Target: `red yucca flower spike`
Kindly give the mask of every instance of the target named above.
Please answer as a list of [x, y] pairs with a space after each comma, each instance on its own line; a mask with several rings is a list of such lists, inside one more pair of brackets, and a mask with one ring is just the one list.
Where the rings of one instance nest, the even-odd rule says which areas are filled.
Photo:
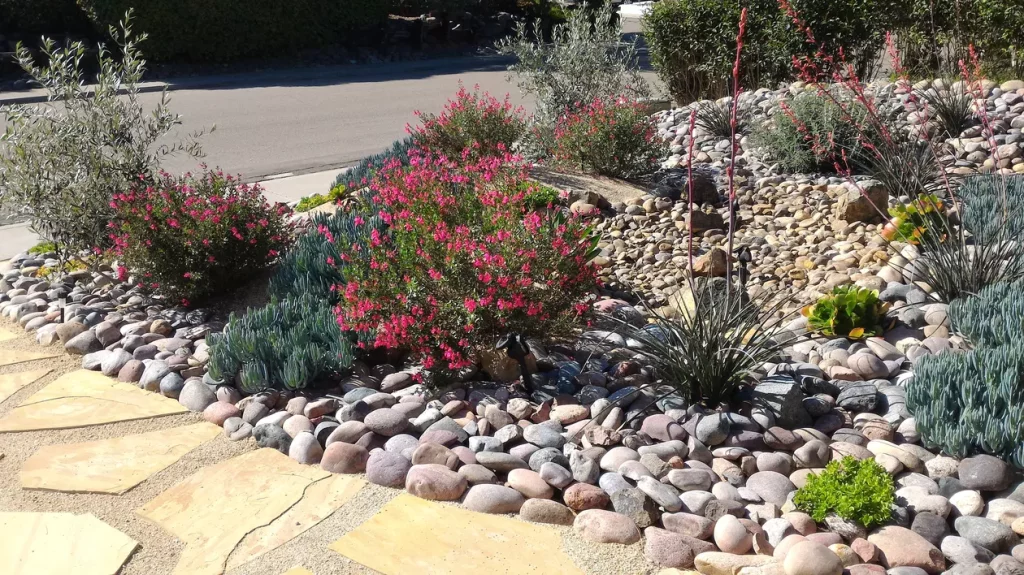
[[726, 300], [729, 301], [729, 293], [731, 286], [732, 259], [736, 219], [735, 209], [736, 189], [734, 178], [735, 166], [738, 149], [736, 138], [738, 99], [741, 92], [740, 83], [740, 66], [747, 15], [747, 9], [743, 8], [740, 17], [739, 29], [736, 40], [737, 46], [733, 69], [733, 96], [730, 123], [730, 144], [731, 158], [727, 173], [728, 177], [729, 218], [728, 231], [728, 245], [726, 263]]

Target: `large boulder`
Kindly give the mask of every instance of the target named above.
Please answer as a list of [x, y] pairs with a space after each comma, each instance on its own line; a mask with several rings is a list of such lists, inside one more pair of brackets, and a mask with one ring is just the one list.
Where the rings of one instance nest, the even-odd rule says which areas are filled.
[[839, 187], [836, 208], [836, 217], [848, 223], [875, 223], [883, 221], [888, 208], [888, 192], [881, 183], [873, 180], [860, 182], [856, 185], [845, 183]]

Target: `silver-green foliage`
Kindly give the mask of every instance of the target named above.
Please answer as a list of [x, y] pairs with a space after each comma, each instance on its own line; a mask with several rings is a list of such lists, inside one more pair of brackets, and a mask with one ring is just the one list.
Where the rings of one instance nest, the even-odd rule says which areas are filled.
[[1024, 340], [1024, 280], [1012, 283], [1004, 283], [992, 285], [980, 291], [977, 297], [960, 298], [951, 303], [948, 312], [951, 323], [956, 326], [957, 331], [969, 339], [972, 344], [978, 347], [990, 347], [1008, 345]]
[[157, 173], [162, 158], [180, 151], [199, 158], [203, 153], [197, 142], [200, 132], [174, 144], [157, 144], [158, 140], [174, 130], [181, 118], [169, 110], [166, 92], [151, 111], [146, 109], [140, 99], [140, 85], [146, 66], [137, 45], [147, 37], [132, 34], [129, 12], [119, 30], [111, 28], [110, 34], [117, 46], [117, 56], [102, 44], [98, 48], [98, 73], [92, 86], [86, 79], [82, 64], [88, 50], [81, 41], [61, 47], [51, 39], [44, 39], [41, 51], [46, 64], [38, 66], [30, 49], [19, 44], [15, 58], [28, 76], [48, 93], [46, 104], [16, 104], [0, 107], [0, 114], [8, 125], [0, 140], [0, 208], [27, 217], [34, 232], [61, 247], [65, 256], [106, 244], [112, 194], [126, 192], [132, 183]]
[[294, 246], [284, 256], [270, 282], [270, 296], [281, 299], [309, 294], [332, 304], [337, 302], [337, 288], [345, 282], [339, 268], [342, 262], [338, 246], [362, 245], [364, 253], [368, 251], [368, 242], [373, 229], [385, 232], [386, 226], [379, 216], [354, 212], [339, 211], [332, 214], [314, 214], [309, 231], [299, 237]]
[[925, 443], [958, 457], [979, 453], [994, 454], [1024, 469], [1024, 378], [1024, 345], [1020, 342], [1024, 327], [1024, 282], [989, 286], [976, 296], [951, 303], [949, 312], [953, 327], [968, 337], [977, 347], [971, 351], [923, 357], [915, 368], [914, 378], [907, 385], [907, 405], [916, 418], [917, 426]]
[[791, 300], [784, 298], [772, 302], [765, 298], [751, 300], [741, 286], [728, 286], [724, 278], [697, 278], [679, 302], [680, 316], [672, 319], [652, 309], [653, 323], [638, 327], [614, 318], [621, 336], [636, 341], [633, 351], [655, 368], [658, 378], [676, 394], [693, 404], [702, 404], [713, 407], [730, 400], [735, 392], [765, 363], [776, 360], [784, 348], [794, 344], [793, 333], [781, 331], [784, 323], [777, 315]]
[[544, 26], [540, 20], [529, 25], [520, 22], [514, 35], [499, 42], [497, 47], [501, 53], [515, 56], [518, 61], [509, 68], [510, 75], [516, 77], [521, 91], [537, 96], [538, 106], [537, 116], [540, 123], [553, 125], [555, 119], [567, 110], [574, 110], [597, 99], [622, 95], [640, 98], [650, 95], [650, 88], [639, 72], [637, 47], [635, 42], [624, 42], [621, 38], [621, 31], [610, 4], [596, 10], [581, 9], [573, 11], [566, 22], [555, 25], [551, 31], [549, 40], [544, 37]]
[[211, 355], [208, 372], [215, 379], [235, 382], [244, 391], [251, 393], [270, 388], [302, 389], [328, 377], [342, 373], [352, 365], [353, 350], [350, 340], [342, 334], [330, 306], [322, 299], [313, 295], [303, 295], [272, 302], [263, 308], [248, 310], [242, 317], [232, 314], [224, 331], [220, 334], [209, 336]]
[[986, 287], [1003, 283], [1012, 283], [1024, 278], [1024, 175], [980, 175], [966, 178], [953, 195], [963, 224], [958, 226], [953, 218], [933, 218], [929, 224], [931, 231], [923, 236], [919, 248], [923, 255], [909, 264], [915, 279], [927, 283], [940, 301], [950, 302], [978, 294]]

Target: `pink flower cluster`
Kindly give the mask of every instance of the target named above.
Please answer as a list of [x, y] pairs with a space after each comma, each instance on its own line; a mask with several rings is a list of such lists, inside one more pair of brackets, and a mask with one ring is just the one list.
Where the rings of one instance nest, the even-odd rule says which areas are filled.
[[387, 231], [375, 234], [356, 234], [364, 239], [338, 247], [345, 264], [340, 268], [346, 283], [339, 288], [342, 297], [337, 312], [341, 328], [372, 336], [372, 345], [416, 352], [430, 369], [456, 370], [473, 364], [473, 349], [493, 346], [498, 337], [508, 332], [551, 335], [567, 329], [586, 308], [584, 302], [597, 286], [594, 267], [588, 264], [595, 252], [591, 229], [577, 219], [554, 212], [527, 210], [524, 200], [531, 191], [522, 162], [513, 156], [483, 157], [459, 166], [430, 152], [414, 153], [411, 166], [403, 167], [396, 162], [379, 171], [372, 184]]
[[271, 263], [289, 244], [292, 238], [292, 227], [288, 220], [290, 209], [283, 205], [272, 205], [263, 197], [259, 186], [241, 183], [237, 178], [218, 171], [206, 171], [200, 175], [185, 174], [180, 179], [162, 172], [154, 182], [143, 183], [127, 193], [115, 195], [110, 204], [115, 211], [115, 219], [108, 224], [113, 252], [138, 276], [146, 279], [146, 286], [187, 302], [236, 285]]
[[526, 132], [526, 119], [524, 110], [520, 107], [513, 107], [507, 94], [502, 101], [485, 92], [481, 93], [478, 85], [470, 93], [462, 84], [454, 99], [448, 101], [441, 113], [437, 116], [416, 112], [422, 124], [416, 127], [407, 126], [407, 130], [420, 148], [429, 149], [435, 154], [454, 160], [492, 156], [502, 156], [510, 151], [513, 143]]

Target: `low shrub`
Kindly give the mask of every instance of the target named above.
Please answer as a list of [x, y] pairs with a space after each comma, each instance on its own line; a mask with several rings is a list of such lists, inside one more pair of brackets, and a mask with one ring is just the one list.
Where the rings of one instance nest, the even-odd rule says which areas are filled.
[[574, 110], [599, 98], [607, 98], [622, 94], [638, 99], [651, 95], [649, 87], [640, 74], [638, 49], [635, 42], [623, 42], [619, 24], [610, 2], [598, 10], [574, 10], [565, 23], [557, 24], [546, 35], [544, 23], [538, 19], [531, 27], [521, 22], [512, 37], [501, 40], [497, 45], [499, 52], [516, 57], [516, 63], [509, 67], [510, 74], [518, 79], [518, 84], [522, 91], [537, 98], [537, 121], [549, 127], [567, 110]]
[[522, 107], [514, 109], [507, 94], [502, 101], [485, 92], [481, 94], [478, 85], [471, 94], [461, 85], [455, 98], [448, 101], [440, 115], [419, 113], [421, 125], [410, 130], [416, 147], [453, 159], [468, 157], [501, 156], [511, 151], [513, 146], [526, 132], [527, 124]]
[[806, 485], [796, 492], [793, 501], [797, 508], [808, 513], [817, 522], [823, 522], [828, 515], [833, 513], [844, 519], [857, 523], [868, 529], [887, 523], [891, 518], [891, 508], [894, 503], [894, 488], [892, 478], [884, 468], [872, 459], [858, 460], [849, 455], [839, 460], [832, 460], [821, 473], [808, 475]]
[[623, 97], [615, 99], [597, 98], [577, 111], [568, 113], [559, 118], [555, 128], [554, 146], [550, 153], [553, 161], [569, 169], [619, 178], [634, 179], [647, 175], [655, 171], [666, 150], [656, 134], [656, 125], [644, 106]]
[[970, 351], [923, 357], [915, 366], [914, 377], [907, 385], [907, 406], [914, 415], [924, 444], [958, 458], [985, 452], [1002, 458], [1024, 469], [1024, 414], [1019, 407], [1024, 399], [1024, 347], [1020, 344], [1024, 329], [1024, 280], [1011, 283], [995, 284], [980, 290], [976, 296], [968, 296], [950, 303], [949, 312], [952, 327], [967, 337], [977, 347]]
[[476, 350], [493, 347], [499, 338], [509, 333], [552, 336], [570, 331], [577, 316], [588, 308], [583, 300], [595, 289], [595, 270], [588, 263], [596, 253], [596, 239], [586, 225], [562, 212], [528, 211], [520, 184], [526, 177], [524, 168], [511, 158], [488, 158], [463, 166], [424, 156], [409, 168], [394, 162], [376, 175], [372, 188], [388, 228], [382, 232], [361, 218], [355, 225], [363, 227], [359, 243], [340, 246], [343, 283], [337, 318], [342, 328], [373, 339], [369, 345], [412, 352], [423, 359], [423, 365], [443, 379], [444, 374], [472, 365]]
[[26, 216], [36, 234], [56, 245], [59, 259], [65, 260], [108, 245], [107, 225], [112, 216], [111, 196], [126, 192], [141, 179], [150, 180], [157, 174], [161, 161], [170, 153], [181, 152], [198, 157], [203, 153], [196, 140], [200, 133], [191, 134], [185, 141], [157, 143], [176, 131], [181, 119], [169, 110], [166, 92], [151, 109], [144, 108], [139, 92], [146, 64], [136, 45], [146, 37], [132, 35], [130, 17], [126, 17], [120, 31], [111, 29], [119, 53], [117, 57], [100, 44], [97, 56], [99, 74], [90, 79], [83, 68], [88, 49], [84, 43], [74, 42], [60, 48], [54, 40], [44, 39], [42, 51], [46, 64], [37, 66], [35, 55], [23, 45], [18, 48], [15, 58], [28, 76], [45, 90], [49, 101], [62, 101], [65, 105], [37, 104], [13, 104], [0, 107], [0, 115], [8, 126], [0, 136], [0, 204], [8, 211]]
[[524, 202], [526, 207], [531, 210], [538, 210], [559, 205], [562, 196], [558, 190], [549, 186], [533, 181], [521, 182], [519, 190], [525, 193]]
[[363, 38], [378, 38], [387, 18], [390, 3], [378, 0], [348, 0], [344, 3], [321, 0], [296, 0], [288, 2], [268, 0], [180, 0], [172, 3], [158, 0], [78, 0], [100, 29], [116, 23], [129, 8], [134, 8], [137, 26], [151, 35], [146, 52], [153, 61], [184, 60], [195, 62], [226, 61], [249, 57], [271, 56], [276, 57], [308, 48], [333, 44], [360, 43]]
[[248, 310], [243, 316], [231, 315], [223, 333], [208, 335], [210, 346], [209, 374], [213, 379], [236, 383], [245, 393], [255, 393], [267, 389], [302, 389], [314, 384], [340, 375], [351, 366], [353, 355], [352, 343], [342, 334], [330, 306], [313, 293], [281, 300], [273, 300], [264, 308]]
[[[818, 47], [807, 43], [803, 32], [795, 29], [777, 0], [664, 0], [655, 3], [643, 22], [645, 37], [650, 47], [651, 61], [670, 93], [678, 102], [687, 102], [709, 97], [720, 97], [732, 91], [731, 78], [736, 49], [736, 39], [742, 8], [748, 10], [740, 83], [745, 88], [771, 87], [792, 77], [791, 63], [794, 57], [816, 54]], [[820, 0], [792, 0], [786, 4], [798, 12], [803, 20], [811, 24], [815, 38], [824, 46], [825, 52], [834, 57], [839, 47], [843, 48], [846, 61], [861, 74], [869, 69], [883, 45], [886, 31], [892, 28], [897, 14], [882, 0], [845, 0], [832, 2]]]
[[337, 203], [344, 195], [346, 189], [343, 184], [334, 184], [327, 194], [315, 194], [311, 196], [307, 196], [300, 199], [295, 208], [295, 212], [307, 212], [315, 208], [328, 203]]
[[57, 247], [55, 243], [51, 242], [44, 241], [37, 244], [28, 249], [28, 253], [35, 255], [40, 255], [57, 251]]
[[188, 175], [178, 178], [163, 173], [153, 185], [140, 185], [127, 193], [115, 194], [111, 204], [116, 216], [109, 226], [114, 252], [136, 276], [140, 284], [172, 298], [185, 300], [186, 305], [214, 293], [230, 290], [273, 263], [291, 242], [291, 226], [287, 221], [289, 210], [284, 205], [272, 206], [264, 198], [258, 185], [250, 186], [220, 172], [206, 172], [197, 176]]
[[878, 292], [851, 284], [836, 287], [828, 294], [819, 299], [815, 304], [805, 307], [802, 312], [808, 321], [808, 326], [811, 330], [829, 337], [839, 336], [857, 339], [867, 336], [880, 335], [883, 331], [882, 325], [888, 305], [878, 300]]
[[[863, 134], [870, 131], [866, 118], [866, 110], [854, 103], [844, 106], [823, 95], [804, 93], [780, 104], [780, 109], [767, 121], [761, 123], [754, 128], [752, 138], [754, 145], [763, 148], [769, 158], [777, 162], [785, 172], [806, 173], [834, 172], [847, 167], [855, 168], [858, 161], [865, 155]], [[844, 151], [847, 159], [843, 159]]]

